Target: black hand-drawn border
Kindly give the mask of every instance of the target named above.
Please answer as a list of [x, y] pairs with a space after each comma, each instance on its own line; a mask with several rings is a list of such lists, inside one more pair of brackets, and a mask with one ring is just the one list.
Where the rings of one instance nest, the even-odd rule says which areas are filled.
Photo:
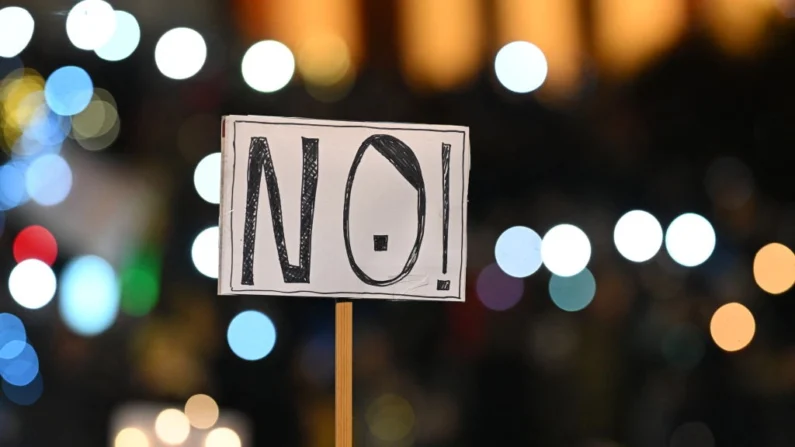
[[[231, 200], [233, 200], [237, 177], [236, 173], [237, 155], [236, 140], [237, 124], [252, 124], [298, 126], [338, 128], [369, 129], [385, 132], [394, 131], [403, 131], [460, 134], [461, 138], [461, 181], [462, 187], [461, 210], [461, 247], [464, 248], [464, 241], [466, 224], [465, 220], [466, 194], [462, 193], [466, 190], [466, 132], [462, 130], [451, 130], [420, 128], [406, 128], [359, 125], [324, 124], [296, 122], [232, 120], [232, 177]], [[258, 292], [285, 295], [294, 295], [363, 296], [394, 296], [398, 299], [419, 298], [460, 300], [462, 295], [465, 253], [461, 253], [458, 282], [458, 294], [444, 296], [381, 292], [352, 292], [348, 291], [328, 292], [322, 292], [307, 290], [286, 291], [280, 290], [252, 288], [248, 286], [244, 288], [235, 288], [233, 280], [234, 276], [234, 207], [230, 202], [228, 221], [230, 237], [230, 268], [229, 289], [233, 292]]]

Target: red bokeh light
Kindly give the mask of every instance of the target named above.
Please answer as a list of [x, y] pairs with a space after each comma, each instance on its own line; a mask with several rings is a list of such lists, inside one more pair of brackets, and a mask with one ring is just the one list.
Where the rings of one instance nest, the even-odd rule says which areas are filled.
[[55, 262], [57, 255], [57, 243], [55, 237], [45, 227], [34, 225], [23, 229], [16, 237], [13, 244], [13, 251], [14, 257], [17, 262], [21, 262], [28, 259], [38, 259], [51, 266]]

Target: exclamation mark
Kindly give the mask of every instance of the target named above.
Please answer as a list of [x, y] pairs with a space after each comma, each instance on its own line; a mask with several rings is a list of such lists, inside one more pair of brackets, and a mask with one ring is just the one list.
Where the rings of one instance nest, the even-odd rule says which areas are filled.
[[[443, 142], [442, 147], [442, 184], [443, 190], [442, 194], [443, 212], [443, 230], [442, 273], [447, 274], [448, 252], [449, 215], [450, 213], [450, 159], [451, 145]], [[437, 280], [437, 290], [450, 290], [450, 280]]]

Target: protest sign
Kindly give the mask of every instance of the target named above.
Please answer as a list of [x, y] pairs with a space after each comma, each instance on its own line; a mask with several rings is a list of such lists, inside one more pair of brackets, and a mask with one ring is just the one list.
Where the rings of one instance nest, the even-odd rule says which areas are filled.
[[222, 125], [222, 197], [221, 201], [219, 295], [244, 294], [283, 296], [463, 301], [465, 297], [467, 202], [469, 167], [469, 132], [467, 127], [408, 124], [330, 121], [277, 117], [225, 116]]

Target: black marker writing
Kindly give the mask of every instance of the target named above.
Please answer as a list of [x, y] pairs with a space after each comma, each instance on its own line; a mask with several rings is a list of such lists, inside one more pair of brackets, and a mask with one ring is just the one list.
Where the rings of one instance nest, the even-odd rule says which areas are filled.
[[[419, 162], [412, 149], [400, 140], [390, 135], [373, 135], [365, 140], [358, 149], [352, 164], [347, 181], [344, 200], [343, 217], [343, 234], [348, 260], [353, 271], [360, 280], [369, 285], [384, 287], [398, 282], [409, 274], [417, 261], [424, 233], [425, 225], [426, 203], [425, 187]], [[353, 183], [358, 167], [365, 153], [370, 146], [371, 146], [390, 162], [417, 192], [417, 227], [415, 243], [401, 272], [395, 277], [385, 280], [377, 280], [370, 277], [359, 267], [354, 258], [351, 246], [350, 226], [349, 222], [350, 216], [351, 195]]]
[[297, 266], [289, 263], [285, 241], [280, 192], [267, 138], [261, 137], [251, 138], [248, 170], [246, 210], [244, 228], [242, 274], [242, 285], [254, 285], [254, 258], [260, 185], [264, 173], [266, 183], [277, 252], [285, 283], [308, 283], [310, 278], [312, 232], [318, 176], [318, 139], [302, 138], [303, 162], [300, 220], [299, 262]]
[[448, 252], [448, 240], [450, 213], [450, 163], [451, 145], [443, 142], [442, 147], [442, 167], [443, 203], [443, 234], [442, 273], [447, 274]]

